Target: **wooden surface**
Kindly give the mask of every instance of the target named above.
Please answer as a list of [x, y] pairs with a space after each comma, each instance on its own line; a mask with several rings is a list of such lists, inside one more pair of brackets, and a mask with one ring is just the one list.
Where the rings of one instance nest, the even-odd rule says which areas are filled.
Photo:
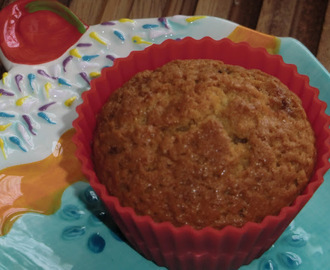
[[[168, 16], [180, 14], [185, 15], [205, 15], [214, 16], [230, 20], [242, 25], [265, 33], [282, 37], [292, 37], [302, 42], [318, 59], [325, 67], [329, 72], [330, 68], [330, 0], [58, 0], [67, 6], [87, 24], [91, 25], [110, 20], [116, 20], [122, 18], [150, 18], [164, 16]], [[12, 0], [0, 0], [0, 8], [14, 1]]]

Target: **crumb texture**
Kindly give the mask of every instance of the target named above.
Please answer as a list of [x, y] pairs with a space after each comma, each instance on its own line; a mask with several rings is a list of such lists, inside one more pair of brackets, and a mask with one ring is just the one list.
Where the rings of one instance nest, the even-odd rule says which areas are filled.
[[305, 187], [312, 173], [316, 154], [314, 134], [299, 98], [276, 78], [257, 70], [248, 70], [238, 66], [227, 65], [219, 61], [202, 59], [200, 60], [175, 60], [153, 71], [146, 71], [139, 73], [113, 94], [98, 116], [93, 145], [94, 163], [98, 177], [107, 187], [110, 193], [118, 198], [122, 205], [133, 207], [138, 215], [150, 215], [156, 222], [169, 221], [176, 226], [189, 224], [197, 229], [210, 226], [220, 229], [227, 225], [241, 227], [248, 221], [260, 222], [265, 216], [278, 214], [281, 208], [291, 204]]

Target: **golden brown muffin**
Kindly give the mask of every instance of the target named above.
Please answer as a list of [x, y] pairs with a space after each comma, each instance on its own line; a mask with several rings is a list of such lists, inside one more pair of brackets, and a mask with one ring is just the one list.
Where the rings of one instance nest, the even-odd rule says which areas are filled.
[[314, 134], [299, 98], [276, 78], [257, 70], [248, 70], [238, 66], [227, 65], [219, 61], [204, 60], [179, 60], [173, 61], [153, 71], [145, 71], [137, 74], [122, 87], [113, 93], [98, 116], [93, 145], [93, 158], [97, 175], [101, 182], [105, 184], [112, 195], [117, 197], [123, 206], [130, 206], [140, 215], [150, 215], [156, 222], [169, 221], [176, 226], [188, 224], [197, 229], [210, 226], [220, 229], [227, 225], [242, 227], [247, 221], [260, 222], [265, 216], [278, 214], [281, 208], [292, 203], [305, 187], [312, 173], [316, 154]]

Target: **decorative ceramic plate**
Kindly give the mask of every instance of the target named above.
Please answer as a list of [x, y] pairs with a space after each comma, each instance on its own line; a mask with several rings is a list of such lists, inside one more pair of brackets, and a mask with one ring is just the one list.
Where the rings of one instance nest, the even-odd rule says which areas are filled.
[[[65, 7], [55, 2], [45, 5], [43, 1], [20, 1], [25, 4], [16, 6], [15, 12], [2, 11], [0, 15], [0, 29], [3, 33], [1, 59], [8, 70], [3, 76], [0, 87], [0, 269], [162, 269], [136, 252], [125, 240], [80, 171], [80, 165], [74, 155], [75, 147], [71, 141], [73, 132], [72, 123], [76, 116], [75, 107], [81, 103], [81, 93], [89, 88], [90, 80], [99, 76], [102, 69], [113, 64], [116, 58], [125, 57], [133, 50], [142, 50], [154, 43], [160, 43], [167, 39], [179, 39], [188, 36], [198, 39], [207, 36], [216, 39], [228, 37], [235, 42], [245, 41], [256, 47], [264, 47], [271, 53], [280, 54], [286, 63], [296, 64], [299, 73], [309, 76], [311, 85], [319, 89], [321, 100], [330, 103], [330, 77], [328, 72], [306, 48], [295, 39], [268, 36], [219, 18], [200, 16], [189, 17], [185, 16], [133, 20], [127, 19], [107, 22], [90, 27], [82, 23]], [[329, 222], [330, 188], [330, 176], [328, 172], [321, 187], [269, 251], [240, 270], [293, 269], [326, 269], [330, 264]], [[39, 33], [25, 27], [27, 22], [37, 23], [47, 30]], [[69, 30], [65, 34], [60, 30], [67, 24]], [[47, 57], [40, 56], [44, 49], [47, 53]], [[46, 24], [55, 20], [57, 24]]]

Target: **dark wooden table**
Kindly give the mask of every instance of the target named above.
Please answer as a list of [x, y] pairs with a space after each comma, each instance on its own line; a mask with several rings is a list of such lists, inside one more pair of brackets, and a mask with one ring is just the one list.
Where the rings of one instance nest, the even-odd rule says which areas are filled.
[[[186, 15], [205, 15], [214, 16], [227, 19], [242, 25], [265, 33], [282, 37], [292, 37], [302, 42], [318, 59], [325, 67], [329, 72], [330, 68], [330, 0], [58, 0], [68, 7], [86, 23], [90, 25], [97, 24], [105, 21], [123, 18], [148, 18], [181, 14]], [[0, 0], [0, 8], [1, 8], [14, 0]]]

